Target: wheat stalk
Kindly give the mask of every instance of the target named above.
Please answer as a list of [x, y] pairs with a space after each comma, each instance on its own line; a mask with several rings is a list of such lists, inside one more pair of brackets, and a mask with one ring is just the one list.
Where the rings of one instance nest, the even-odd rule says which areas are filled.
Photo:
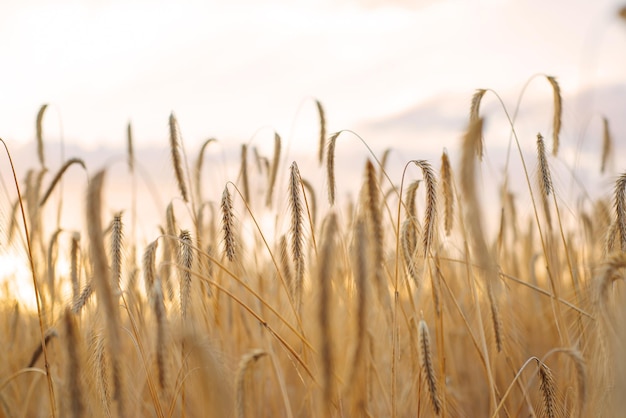
[[87, 170], [86, 165], [82, 159], [78, 158], [71, 158], [62, 165], [55, 175], [53, 179], [43, 195], [39, 202], [39, 206], [43, 206], [46, 202], [50, 196], [56, 186], [68, 168], [74, 164], [80, 165], [86, 172]]
[[334, 365], [332, 349], [332, 319], [331, 309], [333, 304], [331, 300], [332, 294], [332, 287], [331, 280], [334, 263], [335, 244], [334, 236], [338, 227], [337, 222], [336, 215], [332, 212], [326, 219], [322, 244], [322, 250], [319, 257], [320, 265], [318, 273], [318, 279], [320, 287], [318, 314], [319, 327], [321, 331], [321, 351], [323, 374], [323, 402], [326, 408], [326, 412], [330, 414], [330, 408], [332, 399], [333, 387], [332, 377], [334, 370]]
[[70, 416], [77, 417], [83, 417], [85, 409], [81, 387], [82, 386], [81, 379], [79, 341], [78, 335], [79, 331], [72, 314], [69, 309], [66, 309], [64, 316], [65, 340], [67, 352], [67, 370], [69, 393], [69, 397], [71, 402], [70, 412]]
[[195, 178], [196, 194], [199, 202], [203, 202], [202, 193], [202, 184], [201, 179], [202, 169], [204, 161], [204, 154], [207, 148], [211, 143], [217, 140], [214, 138], [210, 138], [205, 140], [202, 145], [198, 154], [198, 158], [197, 158], [194, 171], [195, 173]]

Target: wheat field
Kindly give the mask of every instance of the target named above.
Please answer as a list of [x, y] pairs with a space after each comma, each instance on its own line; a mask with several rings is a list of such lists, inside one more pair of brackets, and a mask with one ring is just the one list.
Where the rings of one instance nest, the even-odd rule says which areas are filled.
[[[36, 309], [30, 309], [7, 290], [2, 293], [0, 333], [3, 360], [0, 366], [0, 417], [616, 417], [625, 406], [624, 299], [621, 282], [626, 264], [626, 174], [612, 177], [615, 185], [599, 199], [566, 207], [550, 171], [559, 151], [562, 111], [561, 91], [555, 77], [544, 77], [554, 95], [550, 137], [518, 138], [515, 123], [503, 105], [510, 127], [513, 158], [521, 159], [522, 172], [504, 175], [496, 204], [484, 200], [480, 173], [490, 138], [484, 134], [484, 122], [492, 115], [481, 115], [480, 102], [499, 98], [492, 90], [478, 90], [472, 99], [466, 133], [460, 138], [459, 155], [442, 154], [440, 160], [407, 159], [401, 178], [390, 178], [386, 153], [375, 155], [363, 140], [362, 182], [353, 189], [354, 199], [338, 199], [335, 148], [349, 132], [327, 133], [324, 108], [316, 101], [319, 118], [317, 161], [326, 178], [322, 184], [311, 183], [295, 161], [284, 164], [284, 143], [276, 133], [273, 156], [263, 156], [242, 145], [239, 175], [220, 186], [220, 194], [205, 196], [211, 173], [204, 167], [204, 153], [214, 140], [207, 140], [195, 156], [185, 149], [175, 115], [169, 119], [172, 172], [178, 189], [160, 209], [160, 234], [140, 240], [135, 227], [145, 201], [137, 201], [137, 170], [130, 124], [126, 165], [90, 173], [88, 186], [74, 201], [53, 199], [70, 166], [90, 170], [80, 158], [69, 158], [57, 173], [47, 173], [42, 125], [46, 105], [37, 114], [37, 160], [23, 183], [14, 178], [8, 186], [16, 191], [6, 231], [8, 243], [25, 251]], [[134, 189], [130, 202], [106, 202], [107, 172], [123, 169]], [[84, 206], [85, 230], [69, 230], [43, 213], [58, 209]], [[521, 180], [531, 208], [523, 219], [509, 184], [510, 176]], [[598, 169], [605, 172], [612, 145], [607, 119]], [[519, 143], [536, 143], [535, 159], [525, 159]], [[70, 264], [66, 273], [59, 273], [61, 263]]]

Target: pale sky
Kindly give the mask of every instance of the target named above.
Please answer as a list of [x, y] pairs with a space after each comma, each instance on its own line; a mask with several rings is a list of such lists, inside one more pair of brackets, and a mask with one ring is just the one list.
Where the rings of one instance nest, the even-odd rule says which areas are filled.
[[285, 137], [317, 121], [312, 96], [325, 104], [330, 131], [356, 127], [369, 120], [379, 120], [443, 94], [466, 94], [468, 102], [475, 88], [489, 87], [505, 93], [516, 92], [531, 75], [539, 72], [557, 76], [566, 95], [584, 87], [623, 82], [626, 65], [626, 26], [614, 14], [621, 2], [605, 0], [496, 0], [366, 1], [350, 0], [250, 1], [56, 1], [28, 0], [3, 2], [0, 19], [0, 136], [16, 144], [34, 140], [36, 111], [43, 102], [51, 104], [45, 123], [46, 137], [58, 140], [61, 120], [66, 141], [90, 147], [105, 143], [122, 147], [126, 122], [133, 122], [137, 144], [166, 143], [168, 114], [176, 112], [186, 144], [196, 144], [210, 136], [241, 142], [249, 140], [260, 127], [273, 127]]

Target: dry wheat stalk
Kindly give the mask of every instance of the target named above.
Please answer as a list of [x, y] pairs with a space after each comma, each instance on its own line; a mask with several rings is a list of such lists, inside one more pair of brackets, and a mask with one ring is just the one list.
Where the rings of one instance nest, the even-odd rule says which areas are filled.
[[227, 185], [224, 189], [221, 202], [222, 222], [222, 230], [224, 235], [223, 239], [224, 245], [224, 252], [228, 260], [231, 262], [235, 261], [236, 245], [234, 226], [234, 215], [232, 198]]
[[180, 143], [178, 123], [173, 112], [169, 116], [170, 146], [172, 162], [179, 190], [184, 201], [189, 203], [187, 188], [184, 176], [180, 154], [180, 149], [181, 145]]
[[205, 140], [202, 145], [198, 154], [198, 158], [197, 158], [194, 171], [195, 173], [195, 178], [196, 194], [199, 202], [203, 202], [202, 193], [202, 186], [201, 177], [202, 169], [204, 161], [204, 155], [205, 151], [209, 144], [217, 140], [214, 138], [210, 138]]
[[372, 245], [368, 246], [372, 259], [371, 265], [373, 269], [372, 276], [377, 287], [378, 295], [384, 311], [385, 311], [389, 320], [391, 320], [392, 305], [383, 269], [384, 257], [384, 233], [380, 201], [380, 192], [377, 182], [376, 171], [369, 158], [366, 163], [365, 176], [365, 209], [367, 216]]
[[462, 194], [466, 205], [465, 215], [474, 249], [474, 254], [478, 259], [478, 264], [485, 270], [487, 293], [490, 305], [492, 322], [494, 327], [494, 333], [498, 351], [501, 351], [503, 336], [497, 300], [492, 289], [498, 279], [497, 268], [493, 264], [483, 233], [482, 221], [475, 181], [476, 160], [474, 151], [477, 143], [481, 141], [483, 120], [478, 119], [469, 125], [463, 141], [460, 173]]
[[34, 367], [40, 357], [43, 353], [44, 349], [44, 345], [47, 346], [52, 339], [58, 337], [58, 332], [53, 328], [49, 328], [45, 333], [44, 340], [43, 344], [39, 344], [33, 353], [27, 367], [30, 368]]
[[49, 104], [43, 104], [40, 108], [37, 115], [36, 122], [37, 151], [38, 158], [41, 165], [42, 169], [45, 168], [44, 150], [43, 139], [43, 133], [42, 124], [44, 115], [47, 108]]
[[294, 285], [292, 289], [292, 295], [299, 311], [301, 307], [302, 299], [303, 280], [305, 267], [304, 240], [304, 207], [301, 200], [301, 180], [297, 164], [294, 160], [290, 168], [289, 195], [289, 203], [291, 214], [291, 224], [290, 229], [292, 257], [295, 269]]
[[432, 358], [430, 336], [426, 322], [422, 319], [419, 323], [418, 328], [418, 341], [420, 357], [421, 368], [428, 387], [429, 394], [431, 405], [435, 414], [440, 415], [442, 407], [437, 385], [437, 379], [435, 369]]
[[111, 287], [108, 262], [106, 256], [101, 216], [102, 200], [102, 193], [105, 171], [99, 171], [92, 179], [87, 190], [87, 206], [86, 204], [88, 232], [91, 250], [91, 256], [93, 263], [93, 281], [95, 285], [99, 306], [106, 318], [108, 347], [111, 355], [111, 363], [114, 391], [114, 398], [117, 403], [118, 416], [126, 416], [125, 407], [125, 393], [120, 360], [117, 354], [121, 352], [120, 323], [118, 306], [113, 297], [113, 291]]
[[65, 335], [65, 340], [67, 352], [67, 370], [69, 393], [71, 407], [69, 416], [77, 417], [83, 417], [85, 408], [82, 391], [80, 356], [79, 343], [79, 332], [72, 313], [67, 308], [64, 315]]
[[106, 417], [111, 417], [112, 415], [110, 411], [111, 395], [110, 382], [110, 365], [105, 350], [104, 337], [99, 333], [95, 333], [92, 341], [93, 347], [89, 362], [94, 374], [95, 385], [102, 405], [102, 409]]
[[52, 192], [62, 177], [65, 172], [71, 165], [76, 164], [81, 165], [86, 172], [87, 170], [86, 165], [82, 159], [78, 158], [71, 158], [62, 165], [55, 175], [53, 179], [43, 195], [39, 202], [39, 206], [43, 206], [46, 202], [50, 196]]
[[553, 92], [554, 111], [553, 118], [553, 148], [552, 153], [554, 157], [558, 154], [559, 144], [559, 137], [561, 129], [562, 109], [562, 100], [560, 87], [554, 76], [546, 76], [547, 79], [551, 85]]
[[237, 418], [245, 418], [247, 406], [246, 397], [246, 382], [253, 366], [256, 361], [267, 354], [267, 353], [259, 349], [255, 349], [243, 356], [239, 364], [236, 375], [236, 404], [235, 406]]
[[290, 290], [294, 285], [293, 281], [293, 277], [291, 269], [289, 255], [287, 238], [284, 234], [280, 236], [279, 245], [279, 258], [281, 271]]
[[334, 367], [332, 348], [332, 317], [331, 308], [333, 304], [331, 300], [332, 296], [332, 287], [331, 278], [334, 265], [335, 241], [335, 236], [338, 226], [335, 213], [330, 213], [326, 219], [322, 243], [322, 249], [319, 259], [318, 279], [320, 288], [318, 310], [318, 319], [321, 332], [321, 346], [320, 353], [322, 358], [323, 378], [323, 402], [326, 408], [326, 412], [329, 413], [332, 399], [333, 387], [333, 383], [332, 379]]
[[352, 397], [351, 408], [354, 416], [363, 416], [366, 408], [367, 390], [367, 339], [368, 335], [367, 324], [367, 306], [369, 302], [368, 273], [368, 237], [365, 219], [358, 218], [355, 224], [353, 236], [353, 253], [354, 261], [353, 274], [355, 283], [356, 299], [357, 306], [356, 310], [355, 345], [349, 377], [346, 387], [350, 390]]
[[156, 344], [156, 359], [158, 374], [159, 385], [163, 392], [167, 392], [169, 382], [165, 358], [166, 358], [166, 340], [166, 331], [167, 323], [162, 286], [158, 277], [153, 283], [151, 293], [153, 305], [153, 308], [156, 320], [157, 333]]

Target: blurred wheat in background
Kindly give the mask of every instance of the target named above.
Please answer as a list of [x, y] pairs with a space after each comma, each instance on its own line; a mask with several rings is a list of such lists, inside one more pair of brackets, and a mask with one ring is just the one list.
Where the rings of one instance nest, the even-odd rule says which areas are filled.
[[[511, 110], [501, 105], [510, 127], [512, 158], [520, 161], [521, 172], [509, 172], [508, 158], [495, 203], [484, 199], [483, 158], [491, 140], [485, 129], [490, 117], [479, 110], [483, 100], [500, 100], [493, 90], [478, 90], [471, 102], [470, 116], [456, 156], [443, 151], [440, 162], [409, 156], [402, 167], [389, 167], [389, 149], [379, 156], [355, 132], [326, 133], [326, 115], [320, 101], [315, 102], [319, 115], [317, 166], [310, 173], [282, 157], [282, 138], [275, 133], [273, 155], [263, 155], [249, 143], [241, 147], [239, 175], [218, 186], [219, 193], [209, 196], [203, 184], [214, 183], [213, 167], [203, 168], [205, 150], [216, 140], [207, 140], [194, 156], [185, 147], [175, 114], [169, 117], [172, 174], [178, 189], [157, 208], [160, 232], [141, 238], [144, 208], [155, 203], [137, 197], [148, 184], [139, 177], [131, 125], [127, 126], [127, 167], [111, 164], [96, 173], [79, 158], [66, 159], [56, 174], [48, 171], [42, 126], [46, 105], [37, 114], [37, 159], [24, 180], [5, 184], [14, 198], [2, 249], [16, 249], [32, 280], [30, 303], [14, 294], [7, 283], [2, 294], [0, 332], [3, 361], [0, 367], [0, 416], [189, 417], [527, 417], [615, 417], [623, 410], [626, 379], [623, 276], [626, 265], [626, 173], [599, 200], [588, 199], [582, 184], [571, 203], [553, 179], [551, 166], [559, 160], [563, 101], [557, 78], [543, 77], [553, 92], [551, 137], [519, 138]], [[353, 149], [363, 149], [361, 184], [344, 184], [335, 171], [342, 163], [335, 150], [344, 141], [353, 141]], [[106, 180], [112, 171], [125, 171], [131, 199], [113, 199]], [[62, 193], [63, 177], [80, 169], [90, 178], [82, 193]], [[84, 208], [84, 229], [69, 229], [59, 221], [67, 207]], [[597, 171], [605, 172], [613, 145], [606, 117]], [[515, 193], [528, 197], [530, 211], [519, 210]], [[521, 144], [536, 143], [536, 157], [530, 161]], [[354, 198], [337, 195], [337, 188], [352, 190]], [[512, 178], [524, 185], [521, 192], [511, 190]], [[307, 179], [322, 175], [319, 184]]]

